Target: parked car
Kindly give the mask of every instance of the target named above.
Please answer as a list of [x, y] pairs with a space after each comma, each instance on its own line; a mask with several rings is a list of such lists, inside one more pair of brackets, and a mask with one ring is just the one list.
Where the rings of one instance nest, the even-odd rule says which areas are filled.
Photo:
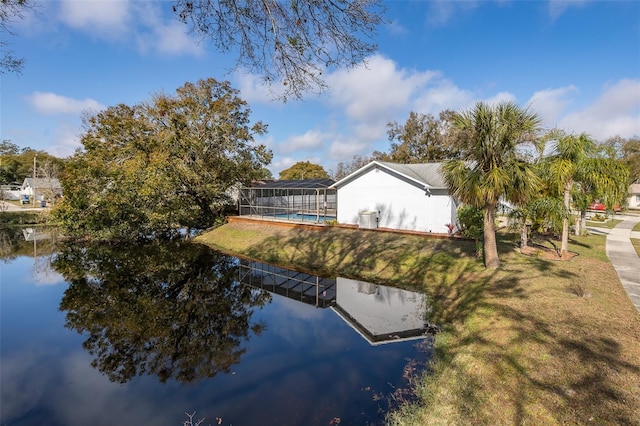
[[[606, 206], [602, 203], [598, 202], [594, 202], [589, 205], [588, 210], [597, 211], [603, 211], [603, 212], [607, 210]], [[621, 207], [617, 205], [612, 209], [617, 213], [621, 212]]]

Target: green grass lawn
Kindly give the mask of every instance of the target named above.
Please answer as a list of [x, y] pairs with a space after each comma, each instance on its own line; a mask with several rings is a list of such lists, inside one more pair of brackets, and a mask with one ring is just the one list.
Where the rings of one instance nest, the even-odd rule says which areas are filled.
[[571, 237], [570, 250], [576, 254], [571, 260], [558, 260], [544, 251], [523, 255], [517, 248], [515, 238], [508, 234], [500, 235], [499, 247], [502, 266], [496, 270], [486, 270], [474, 254], [473, 242], [329, 227], [321, 231], [301, 227], [285, 228], [264, 224], [230, 223], [198, 237], [199, 241], [228, 252], [282, 265], [312, 270], [320, 274], [345, 276], [423, 290], [431, 297], [429, 320], [441, 326], [443, 331], [436, 335], [431, 372], [417, 381], [416, 389], [417, 401], [391, 414], [388, 423], [397, 425], [572, 424], [640, 424], [640, 318], [621, 286], [614, 269], [606, 257], [604, 236]]
[[623, 221], [624, 220], [614, 219], [610, 219], [608, 220], [603, 222], [599, 221], [586, 221], [586, 226], [591, 227], [595, 227], [611, 229]]
[[633, 231], [635, 231], [640, 232], [640, 222], [639, 222], [637, 223], [636, 223], [632, 230]]

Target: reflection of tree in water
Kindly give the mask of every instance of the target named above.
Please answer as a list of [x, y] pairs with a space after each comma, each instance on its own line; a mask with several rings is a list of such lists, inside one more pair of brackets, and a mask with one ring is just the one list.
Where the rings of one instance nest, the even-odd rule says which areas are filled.
[[22, 233], [20, 228], [16, 227], [4, 227], [0, 226], [0, 259], [7, 261], [13, 260], [17, 255], [18, 247], [21, 242], [24, 243], [24, 238], [22, 238]]
[[45, 256], [49, 257], [56, 251], [56, 247], [58, 236], [58, 231], [56, 228], [40, 226], [3, 226], [0, 222], [0, 260], [8, 262], [20, 256], [34, 257], [39, 256]]
[[163, 383], [169, 379], [185, 382], [214, 376], [219, 372], [228, 372], [231, 366], [239, 361], [245, 350], [240, 343], [249, 339], [251, 333], [260, 334], [264, 325], [250, 322], [254, 308], [262, 306], [270, 300], [268, 293], [254, 290], [237, 282], [238, 273], [235, 259], [191, 242], [167, 245], [125, 246], [88, 246], [70, 245], [62, 248], [53, 265], [70, 282], [61, 302], [60, 309], [66, 312], [66, 327], [89, 335], [83, 345], [94, 358], [92, 365], [112, 380], [124, 383], [136, 375], [156, 374]]

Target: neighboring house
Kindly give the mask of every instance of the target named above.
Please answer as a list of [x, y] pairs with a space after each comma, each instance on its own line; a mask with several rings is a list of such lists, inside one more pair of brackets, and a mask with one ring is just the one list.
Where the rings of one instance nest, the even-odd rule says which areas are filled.
[[337, 223], [342, 224], [358, 225], [365, 228], [383, 228], [448, 234], [451, 225], [457, 225], [457, 210], [458, 204], [454, 197], [450, 195], [440, 169], [441, 163], [401, 164], [373, 161], [337, 182], [329, 188], [337, 188]]
[[629, 192], [628, 207], [637, 209], [640, 208], [640, 184], [633, 184], [629, 186]]
[[38, 199], [48, 198], [50, 199], [62, 195], [62, 187], [60, 181], [56, 178], [36, 178], [34, 183], [34, 178], [25, 178], [20, 189], [21, 195], [27, 195], [31, 198], [34, 194], [34, 186], [35, 188], [35, 192]]
[[18, 184], [11, 184], [7, 185], [0, 185], [1, 197], [2, 200], [19, 200], [20, 196], [21, 186]]

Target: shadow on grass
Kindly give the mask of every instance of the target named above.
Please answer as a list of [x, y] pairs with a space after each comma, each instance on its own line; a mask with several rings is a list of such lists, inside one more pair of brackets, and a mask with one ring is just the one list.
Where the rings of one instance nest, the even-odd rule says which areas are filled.
[[[583, 260], [560, 262], [516, 254], [514, 237], [504, 236], [499, 237], [499, 252], [504, 265], [499, 269], [487, 272], [475, 256], [474, 242], [433, 239], [329, 228], [322, 231], [302, 229], [269, 237], [245, 251], [245, 255], [280, 265], [307, 268], [324, 275], [336, 275], [424, 290], [431, 300], [427, 320], [443, 329], [435, 348], [437, 362], [433, 367], [435, 388], [424, 391], [422, 419], [437, 419], [424, 412], [440, 413], [447, 400], [441, 397], [444, 388], [450, 392], [448, 422], [512, 424], [533, 423], [577, 423], [638, 424], [638, 397], [630, 399], [634, 389], [640, 390], [639, 367], [628, 359], [640, 355], [638, 348], [629, 356], [628, 338], [624, 343], [615, 336], [615, 330], [628, 331], [623, 324], [606, 323], [607, 312], [598, 312], [604, 319], [598, 322], [591, 316], [593, 309], [585, 298], [567, 290], [573, 282], [584, 280]], [[582, 243], [578, 250], [594, 251], [590, 245]]]

